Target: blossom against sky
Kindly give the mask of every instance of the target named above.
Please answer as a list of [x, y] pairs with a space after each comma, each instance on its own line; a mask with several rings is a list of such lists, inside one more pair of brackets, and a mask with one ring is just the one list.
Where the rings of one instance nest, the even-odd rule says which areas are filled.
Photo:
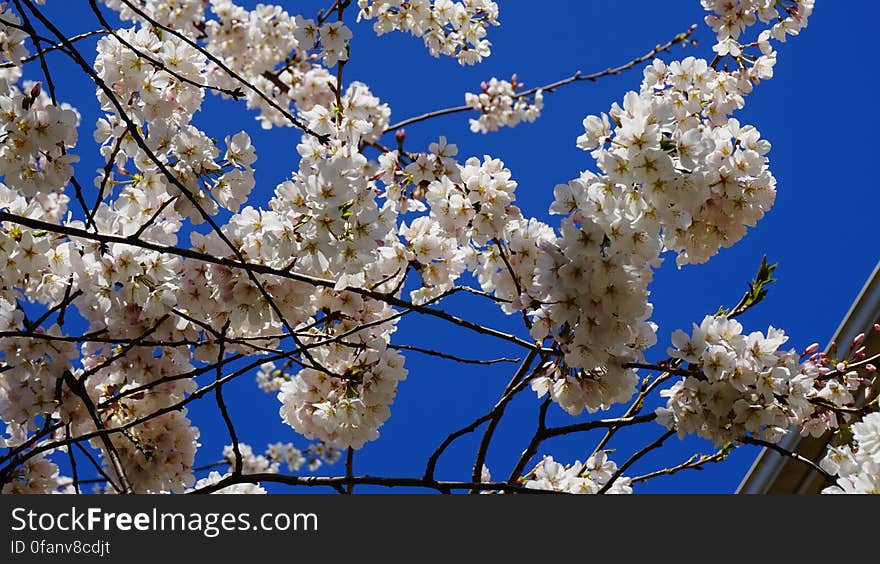
[[[806, 32], [781, 45], [774, 78], [749, 95], [746, 109], [734, 115], [744, 124], [754, 124], [772, 145], [768, 155], [777, 184], [776, 204], [742, 240], [705, 264], [688, 264], [668, 255], [649, 288], [659, 343], [647, 352], [648, 358], [665, 358], [669, 335], [738, 300], [764, 255], [780, 265], [769, 299], [741, 319], [750, 331], [767, 331], [768, 325], [784, 328], [792, 346], [799, 347], [829, 337], [878, 258], [871, 244], [873, 188], [869, 173], [868, 122], [852, 104], [852, 93], [864, 88], [864, 74], [850, 54], [864, 52], [868, 31], [856, 31], [869, 17], [830, 3], [821, 3]], [[629, 61], [701, 21], [705, 13], [697, 2], [661, 3], [642, 1], [624, 7], [614, 2], [559, 2], [538, 22], [532, 3], [505, 3], [498, 27], [489, 27], [492, 54], [474, 66], [461, 66], [452, 58], [433, 59], [413, 36], [392, 33], [376, 38], [369, 22], [347, 22], [354, 33], [345, 81], [362, 81], [361, 95], [374, 96], [391, 106], [390, 123], [431, 110], [473, 102], [464, 93], [505, 88], [496, 82], [484, 90], [480, 84], [494, 77], [519, 80], [528, 88]], [[568, 183], [596, 164], [576, 144], [584, 133], [583, 118], [607, 111], [629, 91], [638, 89], [643, 77], [641, 66], [595, 83], [574, 84], [543, 94], [540, 108], [521, 108], [524, 123], [487, 134], [475, 133], [467, 112], [407, 126], [406, 146], [425, 148], [442, 136], [457, 146], [459, 160], [486, 155], [502, 160], [516, 183], [517, 204], [529, 215], [551, 223], [547, 210], [556, 197], [554, 186]], [[390, 417], [379, 430], [380, 439], [366, 444], [354, 460], [358, 473], [417, 476], [434, 447], [453, 429], [470, 421], [491, 406], [509, 376], [510, 367], [469, 368], [407, 353], [407, 379], [399, 382]], [[275, 187], [297, 169], [299, 132], [288, 129], [260, 130], [253, 111], [209, 95], [194, 122], [222, 140], [228, 130], [249, 129], [259, 160], [241, 164], [245, 171], [254, 163], [254, 204], [267, 204]], [[230, 384], [242, 439], [260, 450], [267, 442], [305, 442], [280, 420], [278, 399], [259, 390], [251, 378]], [[443, 324], [413, 315], [400, 321], [399, 333], [413, 335], [412, 344], [438, 348], [471, 357], [510, 356], [518, 352], [493, 341], [453, 331]], [[657, 479], [639, 487], [639, 491], [732, 491], [757, 452], [745, 447], [735, 451], [727, 462], [698, 473]], [[488, 468], [505, 473], [520, 454], [533, 428], [537, 404], [534, 395], [524, 394], [510, 406], [487, 459]], [[215, 406], [194, 407], [190, 414], [200, 429], [200, 463], [217, 459], [228, 440]], [[97, 115], [92, 86], [71, 76], [65, 99], [82, 112], [81, 138], [87, 139]], [[437, 473], [449, 478], [467, 478], [477, 436], [463, 439], [442, 460]], [[512, 327], [516, 320], [469, 296], [451, 298], [450, 311], [478, 316], [491, 326]], [[675, 464], [696, 449], [711, 452], [711, 443], [688, 439], [644, 460], [642, 469]], [[692, 55], [711, 58], [715, 34], [702, 24], [695, 36], [700, 44], [660, 55], [666, 62]], [[592, 444], [586, 434], [582, 442], [547, 442], [546, 449], [559, 461], [585, 460]], [[95, 27], [93, 16], [49, 4], [69, 35]], [[611, 445], [622, 458], [645, 443], [639, 426]], [[99, 168], [103, 164], [82, 150], [82, 169]], [[570, 421], [570, 416], [554, 405], [549, 415], [554, 422]], [[298, 3], [292, 9], [315, 12], [322, 6]], [[832, 123], [846, 124], [843, 135], [829, 131]], [[412, 238], [420, 236], [415, 222], [410, 228]], [[320, 123], [321, 115], [306, 116]]]

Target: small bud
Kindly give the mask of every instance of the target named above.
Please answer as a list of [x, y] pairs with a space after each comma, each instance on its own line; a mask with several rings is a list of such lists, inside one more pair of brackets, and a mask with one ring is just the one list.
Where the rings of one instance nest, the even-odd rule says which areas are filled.
[[857, 347], [859, 345], [864, 341], [865, 335], [864, 333], [861, 333], [854, 338], [851, 346], [853, 347]]
[[36, 82], [31, 89], [30, 94], [31, 98], [37, 98], [40, 94], [42, 89], [42, 85], [41, 82]]
[[403, 143], [406, 137], [406, 133], [405, 129], [399, 129], [395, 134], [395, 138], [398, 144], [399, 143]]
[[880, 323], [875, 323], [873, 326], [873, 327], [876, 332], [880, 332]]
[[811, 355], [817, 351], [819, 347], [819, 343], [813, 343], [805, 349], [801, 355], [802, 358]]
[[870, 363], [865, 365], [865, 370], [870, 373], [873, 373], [877, 371], [877, 367], [873, 364]]
[[836, 364], [836, 367], [835, 367], [838, 372], [844, 372], [846, 369], [846, 363], [842, 362], [840, 362]]

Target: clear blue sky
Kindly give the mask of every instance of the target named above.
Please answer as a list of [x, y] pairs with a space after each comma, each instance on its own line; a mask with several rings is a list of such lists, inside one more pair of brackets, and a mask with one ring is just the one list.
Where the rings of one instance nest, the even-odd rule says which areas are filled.
[[[877, 197], [874, 148], [876, 109], [866, 98], [877, 84], [866, 64], [880, 10], [875, 2], [849, 3], [820, 1], [806, 31], [781, 46], [775, 78], [752, 93], [738, 119], [756, 126], [773, 144], [771, 167], [779, 183], [776, 207], [734, 248], [724, 250], [708, 264], [676, 269], [672, 256], [658, 272], [651, 291], [661, 343], [647, 356], [662, 360], [671, 332], [737, 301], [764, 254], [780, 266], [768, 300], [741, 319], [747, 331], [781, 327], [791, 336], [790, 345], [800, 349], [814, 341], [826, 344], [878, 259], [874, 238]], [[698, 0], [657, 1], [563, 0], [554, 3], [500, 2], [502, 27], [490, 29], [493, 55], [476, 67], [460, 67], [453, 59], [432, 59], [419, 40], [396, 32], [377, 39], [369, 22], [354, 23], [354, 9], [346, 19], [354, 34], [351, 63], [345, 68], [345, 80], [362, 80], [392, 108], [392, 121], [463, 103], [463, 92], [478, 90], [480, 81], [516, 73], [528, 88], [548, 83], [580, 71], [591, 72], [624, 63], [698, 22], [698, 46], [661, 55], [667, 60], [693, 55], [710, 58], [714, 36], [702, 22], [704, 13]], [[641, 67], [616, 77], [570, 86], [545, 98], [544, 114], [537, 122], [487, 135], [471, 134], [464, 113], [408, 127], [407, 149], [422, 150], [441, 134], [459, 146], [459, 158], [488, 154], [503, 159], [518, 182], [518, 202], [525, 214], [545, 218], [554, 185], [576, 178], [581, 170], [594, 167], [588, 154], [574, 147], [584, 116], [605, 111], [641, 81]], [[449, 432], [489, 410], [509, 377], [511, 368], [472, 368], [408, 353], [409, 378], [402, 383], [389, 420], [380, 430], [381, 438], [356, 453], [355, 473], [421, 476], [427, 457]], [[264, 205], [275, 185], [296, 169], [297, 129], [262, 131], [244, 106], [209, 95], [195, 123], [218, 138], [248, 128], [258, 152], [256, 204]], [[279, 440], [305, 447], [308, 442], [279, 421], [277, 399], [258, 390], [250, 376], [226, 387], [241, 439], [258, 449]], [[413, 315], [402, 322], [394, 340], [476, 357], [516, 356], [521, 351]], [[743, 446], [723, 464], [642, 484], [636, 492], [733, 492], [758, 451]], [[505, 477], [534, 430], [537, 399], [528, 391], [509, 407], [487, 460], [496, 477]], [[83, 112], [77, 176], [86, 187], [100, 162], [88, 150], [97, 109], [92, 85], [64, 71], [58, 96]], [[214, 462], [228, 438], [212, 399], [192, 408], [190, 415], [203, 432], [198, 463]], [[632, 476], [681, 461], [694, 452], [710, 453], [713, 446], [700, 440], [672, 441], [627, 473]], [[461, 439], [442, 459], [437, 476], [446, 479], [468, 479], [479, 434]], [[97, 27], [85, 0], [47, 3], [68, 36]], [[448, 310], [476, 316], [493, 326], [522, 332], [515, 317], [506, 317], [472, 296], [449, 301]], [[586, 457], [598, 437], [580, 435], [545, 444], [542, 450], [563, 463]], [[612, 458], [619, 462], [662, 432], [660, 425], [652, 424], [619, 435]], [[311, 17], [329, 1], [280, 2], [288, 9]], [[574, 421], [554, 405], [550, 422]], [[26, 78], [40, 79], [38, 65], [31, 64]], [[68, 62], [57, 53], [49, 60], [60, 68]], [[79, 47], [91, 58], [94, 43], [82, 42]], [[321, 472], [343, 472], [341, 463]]]

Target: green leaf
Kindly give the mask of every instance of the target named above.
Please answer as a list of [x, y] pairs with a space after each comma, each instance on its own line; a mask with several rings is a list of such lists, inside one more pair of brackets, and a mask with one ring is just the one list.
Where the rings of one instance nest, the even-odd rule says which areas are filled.
[[736, 444], [733, 442], [726, 442], [722, 447], [720, 451], [721, 453], [722, 460], [727, 458], [732, 451], [736, 448]]
[[772, 276], [779, 263], [769, 264], [765, 255], [754, 279], [748, 283], [748, 289], [743, 296], [739, 303], [731, 310], [723, 306], [716, 312], [715, 316], [728, 315], [738, 316], [761, 302], [767, 296], [768, 292], [767, 286], [777, 280]]
[[765, 298], [768, 293], [766, 286], [776, 281], [772, 276], [779, 263], [768, 264], [766, 256], [764, 256], [755, 279], [749, 283], [749, 295], [744, 305], [746, 309], [758, 304]]
[[719, 317], [728, 315], [730, 313], [730, 309], [724, 306], [720, 306], [716, 312], [713, 316], [714, 317]]

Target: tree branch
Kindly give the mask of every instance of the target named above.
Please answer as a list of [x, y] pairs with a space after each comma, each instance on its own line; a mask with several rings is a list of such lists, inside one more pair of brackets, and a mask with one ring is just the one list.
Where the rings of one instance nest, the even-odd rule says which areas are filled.
[[506, 483], [490, 482], [467, 482], [445, 481], [439, 482], [423, 478], [397, 477], [358, 476], [346, 477], [319, 477], [297, 476], [269, 473], [245, 474], [237, 476], [230, 475], [211, 485], [201, 488], [189, 493], [196, 494], [210, 494], [236, 484], [269, 482], [280, 483], [295, 486], [306, 486], [310, 487], [323, 486], [333, 487], [353, 484], [372, 485], [394, 488], [400, 487], [407, 488], [424, 488], [443, 492], [456, 489], [461, 490], [500, 491], [513, 493], [561, 495], [560, 493], [548, 490], [531, 489]]
[[[662, 52], [667, 51], [676, 44], [686, 43], [698, 27], [695, 23], [686, 31], [677, 35], [671, 40], [661, 45], [657, 45], [651, 50], [643, 55], [617, 67], [586, 75], [578, 71], [572, 76], [538, 87], [522, 92], [513, 97], [518, 100], [535, 94], [539, 90], [550, 93], [554, 93], [556, 89], [569, 84], [586, 81], [593, 82], [605, 77], [619, 74], [653, 58]], [[383, 133], [394, 131], [412, 124], [447, 115], [474, 110], [470, 105], [462, 105], [433, 111], [417, 116], [405, 119], [387, 127]]]
[[777, 444], [753, 437], [745, 436], [736, 440], [740, 443], [764, 447], [774, 451], [783, 456], [797, 461], [807, 466], [814, 471], [818, 473], [830, 484], [835, 483], [835, 477], [823, 469], [817, 464], [811, 460], [795, 452], [789, 451]]

